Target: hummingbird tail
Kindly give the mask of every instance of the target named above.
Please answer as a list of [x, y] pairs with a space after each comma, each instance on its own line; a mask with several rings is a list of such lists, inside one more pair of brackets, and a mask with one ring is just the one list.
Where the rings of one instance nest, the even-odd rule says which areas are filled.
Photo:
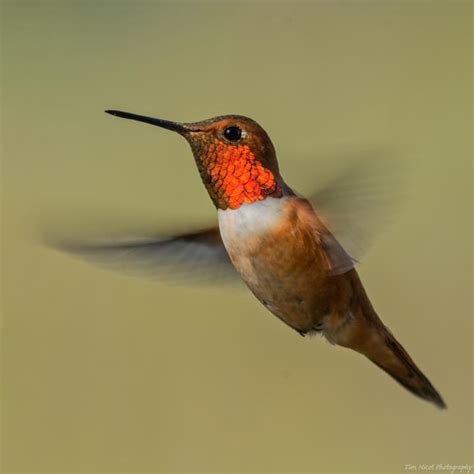
[[365, 355], [370, 360], [382, 369], [413, 394], [423, 399], [433, 403], [440, 408], [446, 408], [446, 405], [441, 396], [421, 370], [417, 366], [400, 343], [395, 338], [387, 327], [379, 320], [379, 324], [371, 324], [374, 322], [361, 319], [356, 319], [353, 323], [356, 327], [354, 332], [356, 337], [343, 338], [335, 343], [350, 348]]
[[438, 392], [386, 326], [382, 322], [373, 308], [359, 280], [354, 282], [358, 287], [358, 304], [354, 310], [353, 318], [345, 324], [336, 332], [337, 336], [333, 333], [332, 342], [352, 349], [363, 354], [392, 377], [405, 388], [415, 395], [434, 404], [440, 408], [446, 408], [446, 404]]
[[365, 354], [368, 358], [392, 377], [405, 388], [415, 395], [433, 403], [440, 408], [446, 408], [446, 404], [439, 393], [429, 380], [417, 366], [400, 343], [395, 338], [384, 325], [380, 335], [382, 339], [382, 347], [378, 347], [369, 351]]

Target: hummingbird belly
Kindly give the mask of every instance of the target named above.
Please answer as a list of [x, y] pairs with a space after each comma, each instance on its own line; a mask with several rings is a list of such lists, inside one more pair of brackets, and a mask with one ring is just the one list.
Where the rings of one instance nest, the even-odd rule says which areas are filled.
[[332, 290], [341, 276], [330, 276], [327, 259], [319, 240], [316, 215], [300, 198], [290, 196], [281, 198], [269, 198], [255, 203], [245, 204], [237, 209], [218, 210], [220, 232], [225, 246], [232, 262], [246, 284], [259, 300], [273, 313], [290, 326], [303, 333], [316, 330], [330, 311]]

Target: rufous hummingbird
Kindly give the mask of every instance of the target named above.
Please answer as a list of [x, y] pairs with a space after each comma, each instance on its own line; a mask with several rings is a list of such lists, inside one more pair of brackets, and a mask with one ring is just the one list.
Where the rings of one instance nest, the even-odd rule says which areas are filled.
[[442, 408], [446, 406], [441, 396], [380, 319], [370, 301], [354, 266], [354, 261], [337, 241], [318, 212], [309, 201], [296, 195], [282, 178], [273, 144], [264, 129], [252, 119], [237, 115], [227, 115], [192, 123], [180, 123], [114, 110], [106, 110], [111, 115], [143, 122], [176, 132], [184, 137], [190, 145], [202, 180], [217, 210], [218, 226], [176, 236], [143, 241], [71, 246], [70, 250], [105, 261], [125, 259], [149, 270], [159, 266], [174, 264], [173, 256], [181, 256], [179, 265], [192, 265], [203, 273], [219, 269], [238, 274], [258, 300], [272, 313], [301, 335], [320, 333], [331, 343], [350, 348], [366, 356], [412, 393]]

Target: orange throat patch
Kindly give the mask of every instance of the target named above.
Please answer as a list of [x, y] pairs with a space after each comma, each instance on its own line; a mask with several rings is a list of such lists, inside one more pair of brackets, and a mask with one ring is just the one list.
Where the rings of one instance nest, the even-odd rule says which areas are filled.
[[264, 199], [270, 195], [277, 197], [281, 196], [281, 190], [272, 172], [263, 167], [247, 145], [234, 146], [219, 142], [218, 144], [208, 144], [206, 155], [198, 165], [200, 169], [201, 175], [210, 195], [217, 207], [235, 209], [244, 203], [249, 203]]

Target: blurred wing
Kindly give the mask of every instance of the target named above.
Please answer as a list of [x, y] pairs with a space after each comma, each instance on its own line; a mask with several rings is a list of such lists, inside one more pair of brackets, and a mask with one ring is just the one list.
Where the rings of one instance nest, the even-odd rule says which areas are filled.
[[324, 251], [327, 256], [329, 269], [329, 273], [332, 275], [336, 275], [345, 273], [352, 269], [357, 261], [347, 253], [342, 246], [328, 230], [321, 235], [321, 244]]
[[[388, 161], [378, 157], [363, 160], [359, 160], [319, 190], [310, 196], [309, 200], [323, 222], [332, 234], [327, 237], [329, 252], [335, 255], [343, 255], [344, 249], [354, 260], [358, 260], [367, 252], [379, 233], [393, 221], [397, 207], [404, 195], [404, 179], [405, 167], [399, 162]], [[344, 263], [345, 258], [337, 257], [336, 265]], [[339, 243], [334, 243], [334, 237]]]
[[166, 280], [184, 283], [204, 283], [217, 282], [222, 283], [238, 280], [239, 276], [231, 263], [220, 236], [219, 229], [215, 227], [195, 232], [178, 235], [173, 237], [142, 240], [120, 241], [90, 243], [84, 242], [53, 241], [52, 246], [58, 249], [78, 256], [84, 259], [94, 261], [104, 266], [125, 271], [131, 274], [142, 276], [158, 280]]

